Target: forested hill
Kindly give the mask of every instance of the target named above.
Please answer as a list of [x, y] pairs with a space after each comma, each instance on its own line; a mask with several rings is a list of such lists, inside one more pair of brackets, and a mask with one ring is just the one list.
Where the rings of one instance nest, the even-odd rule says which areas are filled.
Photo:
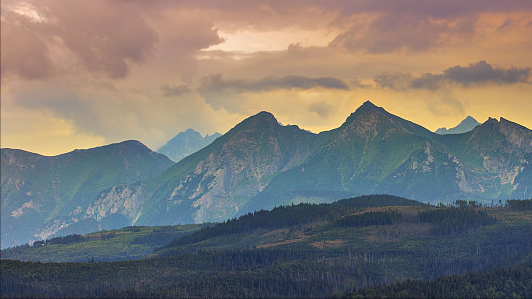
[[500, 267], [488, 271], [463, 275], [443, 276], [432, 281], [412, 280], [407, 280], [403, 282], [395, 283], [388, 286], [381, 285], [370, 287], [336, 296], [338, 298], [532, 298], [532, 262], [528, 262], [521, 264], [516, 264], [510, 267]]
[[[111, 298], [189, 297], [292, 298], [327, 297], [373, 286], [411, 279], [432, 280], [439, 277], [485, 271], [497, 267], [528, 261], [532, 258], [532, 232], [531, 201], [510, 201], [507, 206], [484, 207], [474, 202], [462, 201], [453, 206], [429, 206], [395, 197], [374, 195], [321, 205], [302, 204], [253, 213], [178, 238], [151, 255], [138, 260], [115, 262], [58, 263], [24, 262], [3, 259], [1, 265], [1, 297], [90, 297]], [[65, 256], [69, 254], [69, 244], [52, 244], [34, 248], [45, 250], [54, 246], [61, 247]], [[140, 228], [146, 233], [138, 240], [152, 242], [148, 228]], [[521, 294], [520, 285], [510, 286], [509, 290]], [[118, 240], [120, 234], [116, 231], [117, 236], [108, 240]]]
[[275, 207], [272, 211], [262, 210], [247, 214], [240, 217], [238, 219], [234, 218], [214, 226], [207, 227], [190, 235], [177, 239], [164, 246], [162, 250], [176, 246], [195, 243], [215, 237], [227, 235], [246, 233], [256, 229], [262, 228], [271, 230], [298, 225], [309, 225], [314, 222], [329, 222], [354, 212], [363, 208], [395, 206], [423, 206], [420, 202], [399, 197], [387, 195], [370, 195], [345, 199], [329, 204], [311, 204], [303, 203], [296, 205]]

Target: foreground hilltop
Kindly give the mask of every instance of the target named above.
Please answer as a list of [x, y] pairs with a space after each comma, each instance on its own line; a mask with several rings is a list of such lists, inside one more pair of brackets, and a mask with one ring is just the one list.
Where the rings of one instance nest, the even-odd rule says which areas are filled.
[[[431, 206], [407, 199], [384, 195], [375, 195], [340, 200], [330, 204], [302, 204], [278, 207], [270, 211], [262, 210], [214, 225], [199, 227], [195, 225], [171, 227], [130, 227], [115, 231], [51, 240], [44, 246], [40, 244], [2, 251], [2, 297], [28, 297], [39, 296], [62, 297], [143, 298], [176, 297], [307, 298], [311, 297], [326, 298], [336, 293], [357, 298], [357, 293], [343, 293], [369, 287], [359, 292], [373, 298], [372, 292], [384, 293], [388, 297], [401, 297], [402, 290], [409, 291], [409, 297], [424, 297], [444, 291], [449, 292], [435, 297], [475, 297], [479, 294], [495, 297], [505, 294], [530, 294], [530, 276], [515, 276], [502, 272], [494, 274], [481, 274], [483, 281], [448, 276], [488, 270], [497, 266], [508, 266], [518, 262], [517, 267], [530, 274], [530, 263], [519, 264], [531, 260], [532, 220], [530, 216], [532, 201], [511, 201], [507, 207], [481, 207], [478, 203], [461, 201], [455, 206]], [[431, 280], [443, 275], [445, 289], [433, 288], [407, 279]], [[95, 254], [87, 263], [56, 263], [24, 262], [4, 259], [68, 261], [88, 261], [87, 251]], [[406, 280], [399, 290], [381, 288], [373, 291], [371, 286]], [[140, 253], [155, 245], [157, 250], [145, 257]], [[128, 251], [135, 260], [115, 262], [102, 261], [128, 259]], [[493, 284], [486, 286], [483, 282], [492, 280]], [[511, 284], [501, 283], [502, 279]]]

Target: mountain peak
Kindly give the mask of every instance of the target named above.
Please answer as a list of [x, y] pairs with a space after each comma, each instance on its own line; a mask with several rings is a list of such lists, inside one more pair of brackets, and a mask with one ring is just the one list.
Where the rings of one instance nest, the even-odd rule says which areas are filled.
[[365, 101], [355, 112], [355, 113], [359, 112], [363, 112], [380, 111], [386, 111], [381, 107], [379, 107], [375, 105], [371, 102], [369, 101]]
[[357, 108], [355, 112], [351, 113], [349, 117], [346, 120], [344, 124], [346, 123], [350, 123], [354, 120], [360, 117], [363, 117], [369, 115], [373, 115], [372, 119], [375, 119], [376, 114], [383, 116], [389, 114], [381, 107], [379, 107], [375, 105], [371, 102], [370, 101], [366, 101], [358, 108]]
[[265, 111], [262, 111], [246, 119], [240, 123], [237, 127], [242, 125], [247, 126], [256, 126], [260, 124], [269, 124], [280, 125], [279, 123], [273, 114], [269, 112]]
[[368, 100], [366, 101], [362, 104], [362, 106], [367, 107], [379, 108], [370, 101]]
[[276, 123], [277, 121], [277, 120], [273, 114], [267, 111], [262, 111], [253, 116], [251, 117], [265, 118], [263, 119], [274, 120]]
[[434, 132], [437, 134], [443, 135], [450, 134], [459, 134], [468, 132], [472, 130], [477, 126], [481, 124], [475, 119], [471, 116], [467, 116], [467, 117], [459, 123], [456, 127], [448, 129], [444, 127], [439, 129]]
[[217, 133], [210, 136], [208, 134], [204, 137], [198, 132], [191, 128], [190, 128], [185, 131], [181, 132], [176, 135], [169, 141], [156, 151], [165, 155], [171, 159], [172, 161], [177, 162], [181, 160], [187, 156], [203, 148], [211, 143], [221, 135]]

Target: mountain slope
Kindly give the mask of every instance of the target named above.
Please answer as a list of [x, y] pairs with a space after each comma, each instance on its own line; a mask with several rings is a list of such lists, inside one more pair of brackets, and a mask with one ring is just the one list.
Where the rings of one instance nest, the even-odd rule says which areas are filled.
[[88, 208], [99, 193], [118, 184], [129, 184], [152, 177], [174, 164], [165, 156], [152, 151], [138, 141], [126, 141], [124, 142], [86, 150], [76, 150], [72, 152], [56, 156], [49, 157], [13, 149], [1, 149], [1, 188], [2, 247], [10, 246], [24, 243], [31, 239], [44, 238], [55, 233], [64, 228], [67, 224], [62, 222], [62, 218], [66, 217], [78, 219], [85, 214], [90, 218], [97, 216], [86, 214]]
[[[144, 198], [143, 210], [135, 225], [160, 225], [223, 220], [257, 210], [299, 202], [330, 202], [346, 197], [368, 194], [390, 194], [432, 203], [449, 202], [459, 199], [472, 199], [487, 203], [509, 198], [526, 198], [532, 196], [532, 172], [530, 165], [532, 154], [532, 131], [504, 119], [498, 121], [491, 119], [467, 133], [442, 135], [436, 134], [416, 124], [398, 117], [367, 101], [346, 119], [339, 128], [316, 135], [300, 129], [296, 126], [281, 126], [271, 113], [262, 112], [245, 120], [208, 146], [184, 159], [163, 173], [148, 181], [129, 195]], [[126, 196], [122, 201], [130, 200]]]
[[[277, 176], [261, 194], [251, 201], [260, 203], [275, 199], [268, 207], [272, 207], [281, 203], [288, 204], [305, 190], [307, 200], [327, 192], [346, 192], [351, 195], [372, 194], [391, 194], [424, 201], [445, 202], [463, 198], [470, 198], [488, 203], [492, 200], [512, 198], [526, 198], [531, 196], [530, 154], [532, 153], [532, 131], [502, 118], [500, 122], [492, 119], [468, 133], [457, 135], [439, 135], [431, 132], [422, 127], [393, 115], [367, 102], [348, 118], [340, 128], [324, 133], [328, 135], [328, 141], [322, 146], [304, 163]], [[247, 210], [258, 209], [259, 205], [250, 206]]]
[[212, 144], [184, 159], [159, 176], [148, 182], [147, 191], [150, 195], [150, 205], [146, 207], [145, 212], [139, 219], [138, 224], [221, 221], [234, 216], [238, 210], [246, 204], [252, 196], [262, 191], [274, 176], [303, 162], [317, 147], [317, 135], [300, 129], [296, 126], [281, 126], [273, 115], [267, 112], [261, 112], [256, 115], [244, 120], [223, 136], [215, 140]]
[[[439, 135], [366, 102], [346, 119], [345, 123], [333, 130], [316, 134], [302, 130], [296, 126], [281, 126], [269, 112], [261, 112], [245, 120], [204, 148], [194, 153], [157, 175], [139, 182], [106, 178], [106, 173], [86, 174], [109, 185], [96, 185], [91, 196], [78, 197], [69, 204], [63, 203], [45, 214], [39, 213], [39, 204], [24, 196], [33, 196], [46, 186], [37, 186], [27, 195], [27, 191], [18, 193], [22, 199], [10, 208], [9, 215], [34, 214], [28, 221], [47, 222], [46, 229], [38, 235], [46, 237], [61, 229], [62, 233], [87, 232], [79, 229], [117, 228], [117, 225], [163, 225], [221, 221], [257, 210], [299, 202], [328, 202], [352, 196], [368, 194], [389, 194], [431, 203], [448, 202], [459, 199], [478, 200], [485, 204], [504, 199], [532, 197], [532, 131], [502, 118], [498, 121], [492, 118], [467, 133]], [[34, 161], [42, 158], [29, 154], [24, 159]], [[47, 170], [43, 170], [44, 177], [54, 177]], [[16, 177], [9, 184], [20, 187]], [[7, 189], [7, 196], [17, 188]], [[114, 166], [111, 171], [121, 168]], [[81, 174], [72, 177], [79, 179]], [[79, 189], [67, 189], [73, 192]]]
[[437, 134], [443, 135], [448, 134], [460, 134], [468, 132], [472, 130], [477, 126], [481, 124], [471, 116], [467, 116], [460, 124], [453, 128], [448, 129], [444, 127], [438, 129], [434, 132]]
[[[303, 164], [292, 170], [279, 175], [259, 197], [278, 197], [285, 198], [285, 203], [293, 199], [291, 193], [301, 190], [312, 190], [309, 194], [318, 194], [324, 191], [342, 191], [354, 195], [386, 193], [422, 200], [432, 199], [449, 190], [449, 183], [454, 182], [456, 170], [442, 165], [450, 162], [452, 155], [437, 135], [420, 126], [393, 115], [367, 101], [355, 112], [348, 117], [345, 123], [337, 129], [322, 134], [329, 135], [325, 144], [317, 149], [316, 153]], [[427, 182], [433, 188], [432, 192], [426, 192]], [[450, 188], [457, 192], [456, 188]]]
[[165, 155], [173, 161], [178, 162], [187, 156], [203, 148], [211, 143], [216, 139], [222, 135], [218, 133], [214, 133], [213, 135], [202, 137], [200, 133], [197, 132], [192, 129], [188, 129], [187, 131], [181, 132], [174, 137], [164, 145], [156, 151]]

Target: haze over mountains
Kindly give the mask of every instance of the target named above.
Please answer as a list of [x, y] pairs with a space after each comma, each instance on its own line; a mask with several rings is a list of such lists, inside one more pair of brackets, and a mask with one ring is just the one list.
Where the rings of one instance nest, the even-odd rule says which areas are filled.
[[217, 138], [222, 135], [218, 133], [214, 133], [213, 135], [202, 137], [200, 133], [192, 129], [188, 129], [185, 131], [179, 133], [164, 145], [156, 151], [165, 155], [173, 161], [178, 162], [187, 156], [201, 149], [211, 143]]
[[[89, 231], [96, 228], [117, 228], [129, 225], [152, 225], [194, 223], [225, 220], [251, 211], [296, 202], [327, 202], [356, 195], [386, 193], [431, 203], [448, 202], [458, 199], [472, 199], [487, 203], [501, 199], [532, 197], [532, 131], [503, 118], [498, 121], [492, 118], [466, 133], [460, 134], [439, 135], [366, 102], [358, 109], [338, 128], [315, 135], [296, 126], [281, 126], [271, 113], [262, 112], [248, 118], [204, 148], [173, 165], [165, 158], [150, 151], [136, 157], [148, 159], [142, 165], [150, 169], [140, 174], [135, 178], [107, 180], [98, 188], [78, 199], [76, 189], [53, 194], [55, 181], [40, 182], [35, 162], [27, 162], [13, 150], [2, 149], [2, 247], [25, 243], [30, 239], [52, 235], [52, 230], [56, 235]], [[27, 221], [25, 233], [14, 238], [14, 226], [4, 226], [4, 222], [17, 223], [31, 213], [38, 222]], [[141, 162], [127, 164], [129, 168], [113, 167], [113, 174], [122, 171], [128, 172]], [[68, 169], [74, 164], [56, 158], [57, 163]], [[12, 168], [21, 163], [16, 172], [4, 170], [4, 163]], [[27, 197], [27, 186], [35, 186], [30, 190], [32, 198]], [[53, 203], [54, 208], [36, 206]], [[71, 179], [82, 175], [72, 172]], [[89, 168], [97, 171], [98, 163]], [[151, 169], [151, 164], [160, 165]], [[69, 184], [72, 188], [80, 184]]]

